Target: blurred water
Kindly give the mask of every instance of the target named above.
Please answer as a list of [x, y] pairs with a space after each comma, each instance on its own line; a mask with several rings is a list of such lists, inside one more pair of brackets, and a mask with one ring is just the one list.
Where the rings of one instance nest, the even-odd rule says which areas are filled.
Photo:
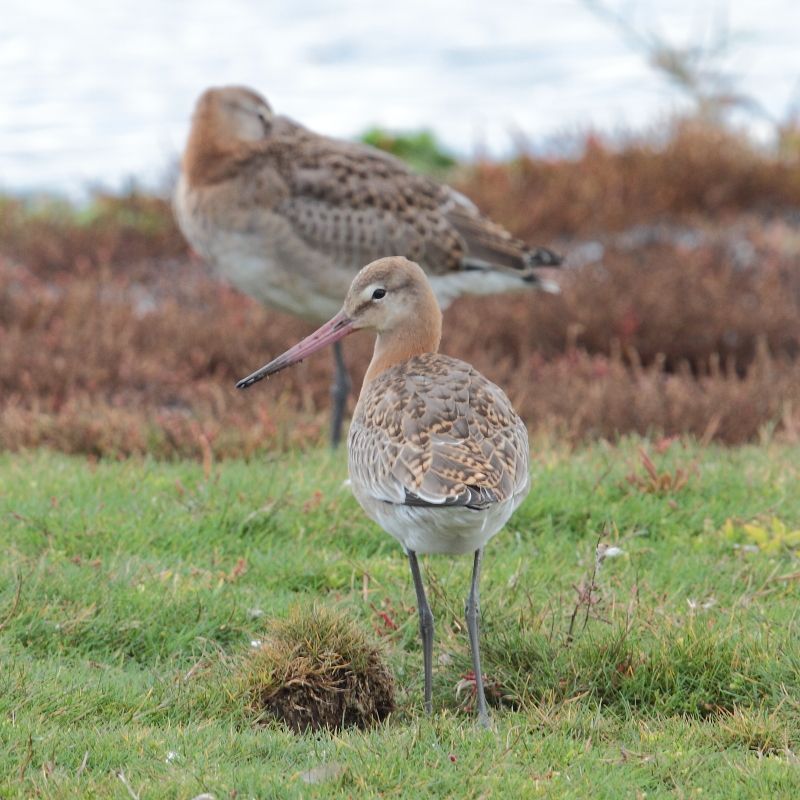
[[[653, 123], [684, 101], [612, 27], [591, 13], [580, 0], [514, 0], [375, 3], [371, 0], [273, 2], [269, 0], [3, 0], [0, 22], [0, 188], [17, 191], [45, 189], [78, 194], [91, 183], [117, 187], [131, 175], [149, 184], [157, 180], [181, 149], [194, 99], [207, 85], [237, 82], [258, 87], [277, 109], [324, 133], [351, 137], [373, 123], [392, 128], [432, 127], [450, 147], [462, 154], [481, 149], [502, 155], [521, 133], [540, 148], [567, 132], [594, 126], [610, 131]], [[687, 0], [624, 1], [630, 20], [639, 27], [654, 29], [673, 42], [700, 43], [722, 24], [747, 35], [732, 48], [726, 65], [737, 78], [740, 89], [756, 97], [770, 114], [783, 119], [797, 98], [800, 73], [800, 6], [793, 0], [772, 0], [704, 3]]]

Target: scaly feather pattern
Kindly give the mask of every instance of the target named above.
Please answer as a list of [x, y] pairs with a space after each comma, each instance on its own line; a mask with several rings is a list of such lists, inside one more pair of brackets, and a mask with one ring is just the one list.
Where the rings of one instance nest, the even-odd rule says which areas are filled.
[[388, 369], [364, 387], [351, 426], [349, 443], [350, 471], [354, 487], [375, 501], [414, 506], [463, 506], [477, 510], [523, 497], [529, 488], [527, 431], [504, 392], [465, 362], [436, 353], [426, 353]]
[[274, 206], [274, 211], [286, 217], [310, 247], [334, 252], [356, 266], [387, 254], [403, 255], [421, 264], [429, 274], [441, 274], [465, 268], [508, 268], [524, 279], [533, 277], [532, 267], [558, 265], [559, 258], [544, 248], [531, 248], [479, 213], [470, 201], [447, 186], [413, 172], [400, 160], [365, 145], [339, 141], [315, 134], [284, 118], [277, 118], [273, 134], [253, 160], [256, 173], [263, 166], [278, 173], [288, 189], [288, 196]]

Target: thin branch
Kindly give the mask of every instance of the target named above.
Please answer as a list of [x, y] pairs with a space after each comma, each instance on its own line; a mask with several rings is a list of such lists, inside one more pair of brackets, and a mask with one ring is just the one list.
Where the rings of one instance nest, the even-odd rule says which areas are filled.
[[129, 782], [122, 770], [119, 770], [115, 772], [116, 777], [120, 780], [128, 792], [132, 800], [140, 800], [140, 798]]
[[89, 755], [89, 749], [85, 753], [76, 775], [79, 779], [85, 770], [88, 763]]
[[19, 606], [23, 582], [22, 576], [18, 574], [17, 581], [17, 585], [14, 598], [12, 602], [12, 606], [0, 622], [0, 631], [2, 631], [13, 617], [16, 613]]
[[28, 738], [26, 754], [20, 766], [18, 773], [18, 781], [21, 782], [24, 778], [28, 767], [33, 757], [33, 751], [32, 734], [29, 734]]

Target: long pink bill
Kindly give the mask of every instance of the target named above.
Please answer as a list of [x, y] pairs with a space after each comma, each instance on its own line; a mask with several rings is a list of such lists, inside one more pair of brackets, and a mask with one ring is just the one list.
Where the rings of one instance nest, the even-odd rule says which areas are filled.
[[247, 377], [237, 382], [236, 387], [240, 389], [246, 388], [261, 380], [301, 361], [318, 350], [343, 338], [354, 330], [352, 320], [345, 315], [344, 311], [340, 311], [337, 315], [303, 340], [264, 366]]

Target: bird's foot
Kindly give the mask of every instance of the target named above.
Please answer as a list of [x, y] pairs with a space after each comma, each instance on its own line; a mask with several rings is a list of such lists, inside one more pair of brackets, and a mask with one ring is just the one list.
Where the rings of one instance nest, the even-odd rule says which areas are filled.
[[477, 726], [482, 729], [487, 730], [494, 730], [495, 728], [491, 715], [486, 711], [484, 712], [479, 712], [477, 719]]

